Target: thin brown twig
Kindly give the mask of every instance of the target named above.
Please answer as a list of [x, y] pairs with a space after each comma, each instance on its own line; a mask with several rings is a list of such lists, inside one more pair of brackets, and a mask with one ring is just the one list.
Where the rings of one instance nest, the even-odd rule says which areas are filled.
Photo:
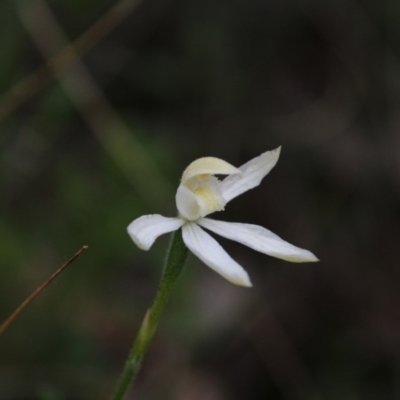
[[74, 66], [77, 61], [90, 50], [113, 30], [143, 1], [141, 0], [122, 0], [114, 6], [95, 22], [73, 42], [67, 45], [36, 70], [28, 76], [20, 81], [4, 94], [0, 98], [0, 121], [7, 117], [38, 92], [48, 82], [54, 78], [52, 72], [55, 68], [60, 74], [64, 73]]
[[0, 329], [0, 336], [10, 325], [32, 301], [48, 287], [62, 272], [78, 258], [80, 257], [85, 250], [89, 247], [85, 245], [73, 256], [66, 262], [52, 275], [18, 306], [16, 310], [1, 324]]

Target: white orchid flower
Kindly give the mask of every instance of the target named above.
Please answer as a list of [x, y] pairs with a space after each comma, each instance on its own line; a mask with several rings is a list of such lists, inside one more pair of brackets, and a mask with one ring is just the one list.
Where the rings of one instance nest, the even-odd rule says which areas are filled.
[[[178, 217], [171, 218], [156, 214], [143, 216], [133, 221], [128, 227], [128, 233], [138, 247], [144, 250], [148, 250], [160, 235], [182, 228], [182, 235], [184, 243], [198, 258], [215, 271], [234, 284], [248, 287], [252, 286], [247, 272], [235, 261], [225, 251], [214, 238], [201, 228], [209, 230], [219, 235], [243, 244], [257, 251], [291, 262], [313, 262], [319, 260], [310, 251], [293, 246], [265, 228], [250, 224], [226, 222], [205, 218], [209, 214], [218, 211], [222, 211], [227, 203], [239, 195], [259, 185], [261, 181], [277, 163], [280, 153], [280, 147], [275, 150], [266, 152], [237, 168], [220, 159], [212, 157], [205, 157], [196, 160], [189, 165], [184, 172], [176, 194], [176, 203], [179, 213]], [[213, 175], [228, 175], [224, 180], [220, 181]]]

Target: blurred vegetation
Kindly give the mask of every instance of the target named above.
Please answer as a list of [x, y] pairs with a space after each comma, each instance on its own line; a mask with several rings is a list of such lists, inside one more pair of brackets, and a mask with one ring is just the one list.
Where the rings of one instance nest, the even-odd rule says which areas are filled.
[[322, 261], [317, 265], [295, 265], [276, 260], [222, 239], [217, 239], [249, 272], [255, 287], [251, 291], [231, 285], [191, 256], [131, 397], [136, 399], [235, 400], [243, 399], [388, 400], [400, 399], [400, 282], [399, 257], [400, 221], [400, 44], [400, 8], [395, 1], [375, 2], [363, 0], [212, 1], [120, 0], [12, 0], [0, 2], [0, 171], [2, 194], [0, 201], [0, 310], [3, 320], [29, 294], [85, 243], [90, 249], [22, 314], [0, 338], [0, 398], [7, 400], [105, 399], [112, 390], [136, 331], [157, 287], [168, 237], [159, 239], [148, 254], [137, 249], [126, 233], [126, 226], [135, 218], [146, 213], [175, 214], [174, 190], [187, 163], [203, 155], [217, 156], [238, 166], [264, 151], [283, 145], [281, 160], [260, 187], [231, 202], [220, 219], [263, 225], [292, 243], [313, 251]]

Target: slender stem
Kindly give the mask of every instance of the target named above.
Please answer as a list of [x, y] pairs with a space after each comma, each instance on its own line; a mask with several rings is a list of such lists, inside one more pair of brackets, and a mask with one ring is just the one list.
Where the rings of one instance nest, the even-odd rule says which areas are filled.
[[161, 282], [152, 307], [146, 313], [125, 365], [118, 384], [113, 396], [111, 400], [123, 400], [127, 393], [141, 366], [142, 361], [156, 330], [162, 312], [173, 289], [174, 285], [184, 266], [187, 256], [188, 250], [183, 242], [181, 230], [180, 229], [174, 233], [171, 241]]

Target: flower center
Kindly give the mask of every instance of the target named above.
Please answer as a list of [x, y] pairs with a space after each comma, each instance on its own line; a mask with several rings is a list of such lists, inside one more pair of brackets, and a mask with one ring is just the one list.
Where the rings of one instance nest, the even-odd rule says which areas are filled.
[[211, 187], [204, 186], [192, 191], [196, 196], [201, 199], [204, 206], [204, 210], [207, 213], [203, 216], [216, 211], [223, 211], [225, 204], [225, 202], [220, 194], [215, 190]]
[[195, 161], [187, 167], [183, 174], [181, 183], [176, 194], [176, 203], [180, 216], [190, 221], [194, 221], [211, 213], [223, 210], [226, 202], [221, 193], [220, 185], [220, 181], [212, 175], [218, 174], [227, 175], [239, 173], [241, 171], [220, 159], [209, 157], [205, 157]]

